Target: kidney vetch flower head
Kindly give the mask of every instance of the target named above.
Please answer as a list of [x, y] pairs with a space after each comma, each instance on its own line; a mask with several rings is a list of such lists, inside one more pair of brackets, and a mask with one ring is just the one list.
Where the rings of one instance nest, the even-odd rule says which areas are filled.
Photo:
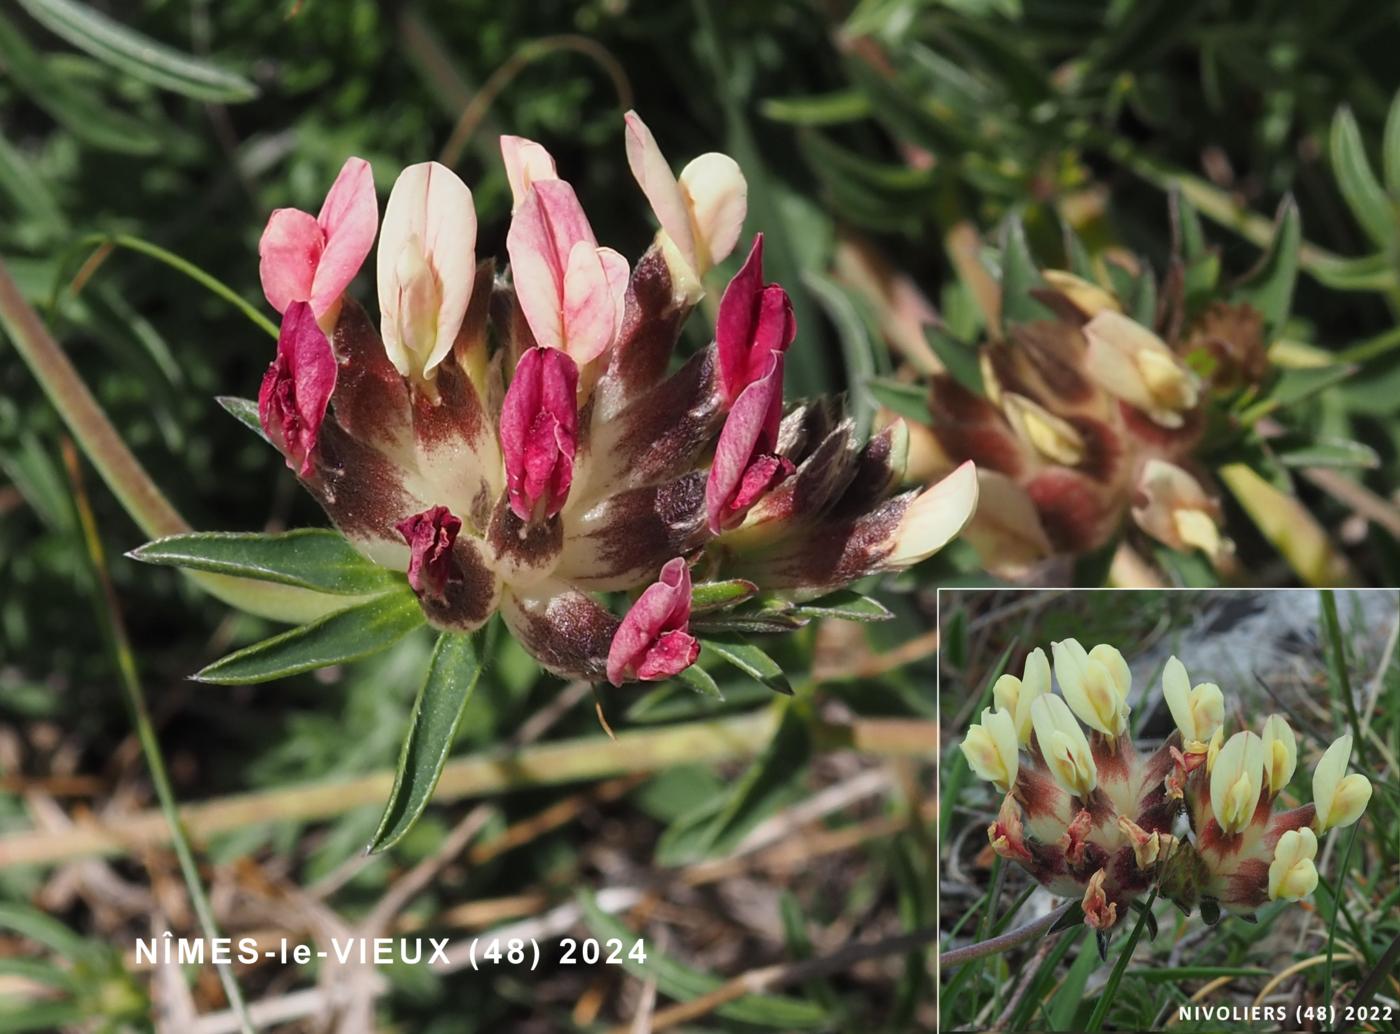
[[[696, 661], [698, 626], [767, 621], [872, 572], [903, 569], [935, 552], [959, 531], [976, 505], [976, 477], [969, 464], [925, 491], [897, 493], [906, 456], [907, 430], [898, 424], [861, 443], [834, 400], [786, 401], [783, 366], [798, 333], [786, 291], [764, 280], [761, 235], [721, 296], [713, 344], [677, 365], [672, 359], [681, 326], [704, 291], [703, 277], [739, 243], [746, 209], [745, 179], [733, 160], [717, 153], [696, 158], [677, 177], [640, 117], [627, 114], [627, 160], [660, 225], [655, 242], [635, 264], [599, 242], [580, 201], [542, 145], [519, 137], [502, 137], [501, 151], [513, 197], [506, 271], [478, 259], [473, 194], [451, 169], [432, 161], [407, 167], [393, 186], [377, 236], [377, 324], [346, 291], [374, 242], [377, 208], [368, 164], [352, 158], [316, 217], [286, 209], [272, 214], [260, 251], [267, 299], [284, 315], [276, 356], [264, 379], [257, 409], [262, 430], [350, 543], [380, 566], [405, 573], [428, 621], [444, 631], [471, 632], [498, 612], [524, 647], [553, 673], [615, 682], [669, 678]], [[1029, 692], [1015, 726], [1029, 729]], [[614, 592], [633, 596], [617, 613]]]
[[[1245, 729], [1223, 739], [1225, 698], [1213, 682], [1192, 687], [1185, 666], [1174, 656], [1165, 665], [1161, 689], [1176, 728], [1163, 744], [1145, 755], [1136, 748], [1127, 725], [1128, 668], [1118, 650], [1104, 644], [1087, 651], [1074, 639], [1053, 644], [1055, 678], [1064, 696], [1053, 693], [1042, 649], [1029, 654], [1022, 677], [1004, 675], [993, 687], [994, 704], [968, 732], [961, 747], [971, 770], [1005, 795], [987, 834], [996, 853], [1021, 865], [1052, 892], [1080, 899], [1086, 923], [1102, 934], [1115, 926], [1141, 894], [1153, 887], [1188, 914], [1196, 907], [1212, 923], [1222, 908], [1246, 916], [1270, 900], [1299, 900], [1316, 889], [1318, 836], [1359, 820], [1372, 788], [1364, 774], [1346, 772], [1352, 746], [1351, 735], [1343, 735], [1324, 752], [1313, 775], [1313, 803], [1287, 809], [1280, 804], [1297, 766], [1297, 738], [1281, 715], [1269, 715], [1260, 733]], [[1018, 735], [1020, 707], [1028, 694], [1032, 736]]]

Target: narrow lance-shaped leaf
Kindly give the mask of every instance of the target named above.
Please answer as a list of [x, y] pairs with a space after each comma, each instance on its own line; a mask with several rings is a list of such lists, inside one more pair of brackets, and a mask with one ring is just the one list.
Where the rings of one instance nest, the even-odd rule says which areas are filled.
[[733, 579], [724, 581], [698, 583], [693, 586], [691, 600], [692, 614], [705, 611], [734, 606], [745, 601], [757, 593], [758, 587], [752, 582], [745, 579]]
[[706, 651], [721, 658], [746, 674], [777, 692], [792, 696], [793, 691], [780, 666], [761, 649], [735, 637], [721, 639], [702, 640], [702, 655]]
[[1298, 269], [1301, 234], [1301, 223], [1296, 204], [1290, 196], [1281, 204], [1270, 245], [1257, 266], [1235, 286], [1232, 300], [1251, 304], [1264, 318], [1266, 338], [1270, 339], [1277, 334], [1289, 311]]
[[19, 0], [20, 4], [34, 19], [67, 42], [131, 77], [170, 91], [201, 100], [215, 102], [232, 102], [248, 100], [257, 96], [257, 88], [248, 79], [174, 49], [137, 32], [75, 0]]
[[1332, 123], [1329, 146], [1331, 165], [1346, 203], [1358, 223], [1375, 244], [1385, 249], [1395, 237], [1397, 232], [1397, 210], [1377, 178], [1370, 164], [1356, 119], [1348, 108], [1344, 106], [1337, 111]]
[[877, 600], [852, 590], [840, 590], [796, 607], [794, 613], [807, 617], [835, 618], [854, 621], [869, 622], [888, 620], [893, 617], [892, 612]]
[[468, 635], [445, 633], [438, 640], [426, 678], [416, 700], [408, 734], [404, 742], [391, 794], [378, 828], [368, 848], [369, 853], [377, 853], [394, 845], [413, 827], [427, 805], [440, 778], [469, 699], [480, 677], [482, 662], [478, 632]]
[[191, 677], [196, 681], [218, 684], [238, 685], [262, 682], [332, 665], [359, 660], [384, 650], [425, 622], [415, 597], [407, 593], [390, 593], [331, 614], [315, 622], [291, 630], [240, 650], [216, 661]]
[[1031, 256], [1021, 221], [1011, 216], [1004, 226], [1000, 249], [1001, 277], [1001, 307], [1000, 314], [1001, 334], [1006, 335], [1009, 325], [1045, 318], [1048, 312], [1030, 294], [1032, 288], [1042, 286], [1042, 280]]
[[219, 396], [215, 399], [221, 407], [238, 421], [255, 433], [266, 442], [270, 442], [259, 418], [258, 411], [258, 403], [254, 400], [232, 396]]
[[696, 692], [718, 700], [724, 700], [723, 694], [712, 676], [697, 664], [692, 664], [677, 674], [676, 678]]
[[406, 585], [401, 577], [377, 565], [356, 551], [340, 533], [327, 529], [300, 529], [283, 533], [196, 532], [158, 539], [130, 552], [128, 556], [142, 562], [219, 573], [281, 583], [338, 595], [380, 594]]

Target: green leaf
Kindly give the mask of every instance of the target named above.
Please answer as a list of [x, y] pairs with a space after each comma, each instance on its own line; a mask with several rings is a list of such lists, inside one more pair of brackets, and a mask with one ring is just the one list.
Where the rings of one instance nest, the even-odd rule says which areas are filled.
[[43, 110], [80, 140], [95, 148], [126, 154], [148, 155], [159, 152], [166, 143], [165, 139], [151, 127], [106, 104], [91, 91], [58, 74], [45, 59], [33, 50], [14, 24], [0, 16], [0, 65], [19, 92]]
[[752, 598], [758, 592], [758, 585], [745, 579], [732, 579], [724, 581], [698, 583], [693, 586], [691, 602], [692, 613], [696, 613], [730, 607]]
[[762, 650], [736, 637], [725, 639], [706, 639], [702, 641], [702, 652], [709, 651], [773, 690], [790, 696], [794, 692], [780, 666]]
[[[949, 373], [959, 384], [978, 395], [985, 395], [985, 391], [977, 347], [962, 340], [941, 327], [927, 325], [924, 332], [925, 339]], [[927, 422], [927, 415], [920, 418], [921, 422]], [[927, 413], [927, 402], [924, 407]]]
[[1341, 258], [1317, 259], [1310, 264], [1309, 272], [1316, 280], [1326, 286], [1342, 291], [1384, 292], [1393, 289], [1397, 282], [1396, 269], [1389, 256], [1383, 252], [1377, 252], [1372, 254], [1355, 258]]
[[794, 609], [796, 614], [816, 618], [835, 618], [863, 622], [886, 621], [895, 615], [879, 601], [852, 590], [840, 590], [815, 600], [804, 603]]
[[866, 95], [857, 89], [851, 88], [813, 96], [790, 98], [770, 98], [760, 103], [758, 112], [766, 118], [790, 125], [809, 127], [841, 125], [867, 117], [871, 114], [871, 105]]
[[1234, 287], [1233, 300], [1250, 304], [1261, 313], [1264, 321], [1266, 340], [1271, 340], [1287, 318], [1298, 270], [1298, 258], [1301, 239], [1301, 225], [1296, 203], [1289, 196], [1282, 203], [1277, 214], [1274, 233], [1269, 246], [1258, 265]]
[[466, 707], [479, 678], [482, 666], [477, 633], [468, 634], [444, 633], [436, 645], [427, 675], [416, 699], [409, 731], [403, 745], [393, 787], [381, 821], [367, 849], [369, 853], [377, 853], [394, 845], [412, 828], [427, 805], [440, 778]]
[[875, 401], [867, 384], [876, 371], [874, 356], [876, 349], [871, 323], [863, 314], [864, 304], [856, 295], [828, 277], [810, 272], [803, 276], [805, 283], [836, 328], [846, 372], [845, 382], [850, 386], [848, 408], [857, 437], [862, 440], [868, 436], [875, 410]]
[[[680, 1001], [688, 1001], [714, 991], [722, 985], [723, 980], [690, 968], [661, 952], [653, 942], [647, 942], [645, 963], [629, 958], [627, 949], [642, 938], [614, 916], [604, 911], [589, 891], [579, 892], [578, 899], [584, 923], [600, 942], [618, 938], [624, 945], [621, 962], [624, 969], [641, 981], [655, 981], [662, 994]], [[720, 1005], [714, 1010], [716, 1015], [733, 1021], [783, 1029], [812, 1029], [829, 1027], [830, 1017], [820, 1007], [808, 1002], [788, 997], [763, 994], [751, 994]]]
[[1031, 289], [1044, 285], [1030, 252], [1021, 220], [1014, 216], [1008, 218], [1003, 228], [1000, 246], [1001, 321], [1003, 337], [1011, 325], [1046, 318], [1048, 314], [1046, 309], [1031, 296]]
[[866, 382], [870, 394], [882, 405], [896, 414], [909, 420], [922, 424], [929, 422], [930, 414], [928, 391], [926, 387], [889, 378], [871, 377]]
[[214, 102], [233, 102], [249, 100], [257, 96], [258, 91], [251, 81], [208, 62], [199, 60], [134, 31], [85, 5], [69, 0], [19, 0], [20, 4], [35, 20], [66, 41], [126, 75], [164, 89], [200, 100]]
[[1374, 469], [1380, 466], [1380, 458], [1376, 451], [1363, 443], [1341, 439], [1320, 439], [1314, 442], [1278, 452], [1278, 460], [1286, 466], [1295, 467], [1329, 467]]
[[216, 401], [223, 409], [265, 441], [271, 444], [262, 426], [256, 401], [233, 396], [217, 396]]
[[1331, 164], [1343, 197], [1357, 222], [1375, 244], [1383, 248], [1389, 246], [1396, 236], [1397, 228], [1395, 207], [1374, 173], [1366, 154], [1359, 127], [1349, 108], [1343, 105], [1337, 112], [1332, 123], [1329, 146]]
[[1400, 199], [1400, 91], [1397, 91], [1390, 106], [1384, 129], [1382, 149], [1383, 173], [1387, 190], [1393, 199]]
[[712, 676], [697, 664], [692, 664], [677, 674], [676, 678], [697, 693], [719, 700], [724, 700], [723, 694]]
[[334, 530], [309, 528], [280, 533], [195, 532], [158, 539], [126, 554], [130, 557], [143, 562], [270, 581], [338, 595], [360, 595], [384, 593], [405, 586], [401, 576], [370, 561], [351, 546], [344, 536]]
[[196, 681], [216, 684], [237, 685], [267, 681], [331, 665], [359, 660], [384, 650], [424, 623], [421, 610], [413, 595], [392, 593], [376, 597], [364, 603], [335, 612], [315, 622], [296, 628], [235, 652], [211, 664], [191, 677]]

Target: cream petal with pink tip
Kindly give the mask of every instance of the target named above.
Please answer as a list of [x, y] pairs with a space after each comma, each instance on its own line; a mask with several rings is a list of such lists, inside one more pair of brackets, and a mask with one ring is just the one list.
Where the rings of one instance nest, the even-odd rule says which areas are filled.
[[687, 164], [678, 180], [645, 123], [633, 110], [625, 114], [627, 155], [630, 169], [655, 213], [662, 230], [689, 268], [691, 276], [698, 279], [733, 250], [747, 211], [747, 185], [740, 168], [730, 157], [714, 152], [702, 155]]
[[533, 183], [558, 178], [554, 159], [542, 145], [530, 139], [511, 135], [501, 135], [500, 142], [503, 162], [512, 194], [512, 215], [524, 201]]
[[467, 310], [475, 277], [476, 220], [471, 191], [451, 170], [435, 161], [406, 167], [394, 185], [386, 210], [377, 256], [377, 268], [382, 336], [387, 354], [399, 373], [415, 382], [431, 380], [434, 369], [451, 350]]

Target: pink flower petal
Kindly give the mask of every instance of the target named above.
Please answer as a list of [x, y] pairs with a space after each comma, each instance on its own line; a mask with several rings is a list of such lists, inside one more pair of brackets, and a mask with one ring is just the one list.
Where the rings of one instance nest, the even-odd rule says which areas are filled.
[[507, 245], [516, 297], [537, 344], [547, 347], [564, 348], [567, 342], [565, 319], [565, 278], [575, 246], [581, 241], [596, 249], [598, 244], [572, 186], [562, 180], [536, 181], [513, 217], [507, 237]]
[[663, 566], [658, 580], [646, 589], [632, 605], [613, 638], [607, 660], [607, 676], [614, 685], [620, 685], [630, 677], [654, 680], [671, 676], [693, 663], [700, 645], [686, 633], [690, 614], [692, 586], [690, 572], [683, 558], [677, 556]]
[[570, 490], [577, 439], [577, 366], [568, 355], [557, 349], [536, 346], [522, 356], [503, 402], [499, 426], [510, 507], [520, 520], [530, 522], [538, 516], [553, 517], [562, 507]]
[[[706, 487], [706, 509], [710, 529], [716, 535], [739, 519], [758, 497], [747, 498], [741, 506], [737, 501], [751, 466], [773, 452], [782, 415], [783, 353], [772, 350], [768, 373], [744, 389], [729, 412], [718, 440]], [[779, 464], [776, 469], [764, 460], [762, 475], [756, 473], [748, 482], [750, 489], [764, 478], [761, 494], [792, 472], [792, 464]]]
[[316, 219], [299, 209], [282, 208], [274, 211], [269, 218], [259, 243], [260, 266], [259, 271], [263, 290], [268, 301], [277, 312], [284, 313], [293, 301], [307, 301], [311, 298], [314, 280], [326, 243], [324, 231]]
[[428, 510], [397, 522], [396, 527], [411, 548], [411, 558], [407, 574], [410, 585], [418, 595], [438, 600], [444, 599], [447, 584], [453, 573], [453, 547], [463, 522], [444, 506], [434, 506]]
[[582, 240], [573, 246], [564, 275], [563, 314], [565, 349], [578, 364], [583, 365], [600, 355], [611, 345], [617, 324], [615, 304], [605, 268], [597, 248]]
[[554, 160], [547, 150], [537, 142], [518, 136], [502, 135], [500, 139], [501, 152], [513, 198], [512, 213], [516, 211], [524, 201], [533, 183], [558, 178]]
[[345, 163], [328, 193], [317, 220], [325, 236], [325, 246], [316, 269], [309, 300], [318, 319], [336, 303], [359, 271], [373, 245], [378, 226], [378, 206], [370, 164], [362, 159], [352, 156]]
[[631, 275], [630, 265], [625, 257], [613, 249], [606, 247], [600, 247], [596, 250], [603, 265], [613, 303], [615, 320], [612, 338], [613, 343], [620, 337], [626, 311], [626, 297]]
[[689, 208], [682, 189], [649, 129], [633, 110], [625, 114], [627, 156], [630, 169], [655, 213], [659, 223], [698, 275], [704, 272], [699, 267]]
[[309, 303], [294, 300], [288, 307], [282, 323], [277, 353], [264, 378], [259, 393], [259, 419], [269, 438], [283, 453], [290, 468], [304, 478], [312, 472], [312, 457], [336, 382], [337, 364], [330, 343], [318, 325]]
[[781, 286], [763, 284], [762, 259], [763, 237], [758, 234], [746, 262], [730, 282], [721, 299], [716, 322], [716, 346], [718, 355], [721, 387], [726, 404], [731, 405], [748, 385], [763, 376], [769, 366], [769, 353], [785, 351], [795, 337], [796, 327], [790, 300]]

